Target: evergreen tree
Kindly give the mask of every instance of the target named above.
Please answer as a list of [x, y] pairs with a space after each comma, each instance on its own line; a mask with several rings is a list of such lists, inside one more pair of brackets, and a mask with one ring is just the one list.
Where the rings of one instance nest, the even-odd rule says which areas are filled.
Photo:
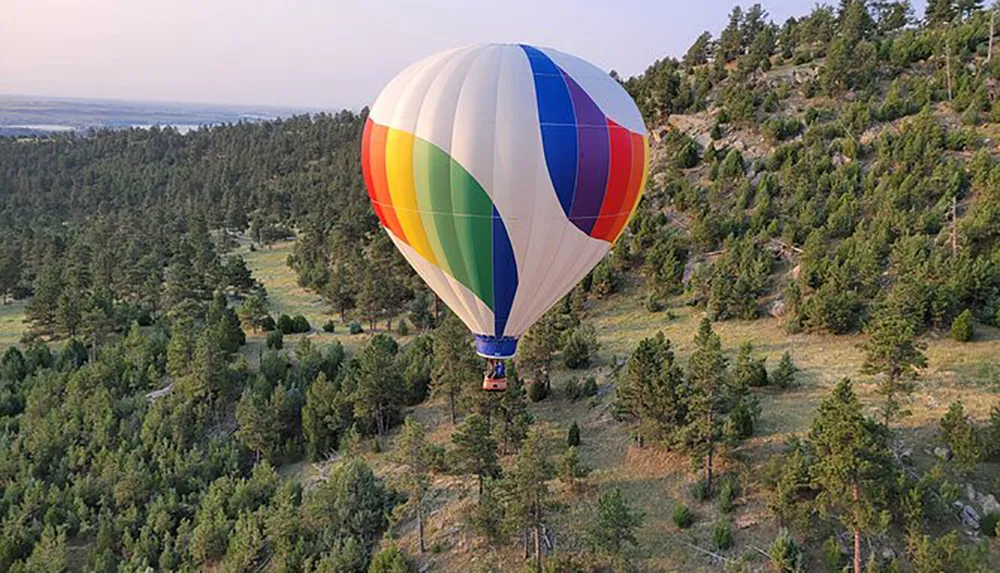
[[955, 318], [951, 326], [951, 335], [953, 339], [959, 342], [969, 342], [974, 336], [974, 320], [971, 311], [967, 308]]
[[514, 509], [512, 513], [519, 522], [523, 529], [532, 531], [536, 563], [536, 569], [540, 570], [542, 561], [541, 531], [549, 508], [549, 491], [547, 482], [555, 476], [555, 472], [548, 458], [544, 435], [538, 429], [532, 429], [529, 433], [517, 456], [515, 464], [511, 471], [509, 478], [512, 485]]
[[517, 450], [527, 435], [529, 427], [533, 422], [533, 418], [528, 409], [524, 384], [523, 380], [514, 364], [509, 364], [507, 372], [507, 390], [499, 397], [499, 408], [503, 421], [501, 429], [501, 452], [505, 454], [510, 453], [511, 449]]
[[176, 381], [191, 372], [196, 340], [195, 323], [188, 317], [180, 316], [172, 323], [170, 341], [167, 348], [167, 371]]
[[892, 518], [885, 507], [888, 497], [887, 492], [895, 478], [891, 454], [888, 448], [885, 429], [863, 415], [861, 404], [854, 392], [850, 380], [844, 378], [820, 405], [809, 433], [809, 441], [815, 453], [815, 460], [811, 468], [814, 483], [821, 490], [817, 501], [822, 511], [836, 517], [854, 534], [854, 573], [861, 573], [861, 534], [866, 531], [877, 532], [884, 531]]
[[962, 472], [967, 473], [979, 462], [982, 456], [982, 450], [977, 430], [965, 412], [963, 404], [960, 400], [950, 404], [948, 412], [940, 421], [940, 435], [951, 450], [955, 463]]
[[568, 486], [571, 491], [577, 491], [580, 480], [586, 477], [589, 473], [589, 469], [583, 466], [577, 450], [575, 446], [571, 446], [558, 461], [557, 466], [557, 473], [559, 480]]
[[472, 352], [467, 329], [457, 316], [449, 315], [434, 332], [434, 365], [432, 387], [433, 393], [447, 395], [451, 422], [454, 426], [457, 416], [457, 403], [468, 386], [476, 387], [480, 375]]
[[305, 403], [301, 411], [303, 433], [306, 440], [307, 459], [314, 461], [320, 460], [329, 453], [332, 448], [336, 446], [337, 437], [342, 429], [337, 407], [340, 400], [336, 385], [328, 378], [325, 372], [319, 372], [315, 380], [306, 391]]
[[956, 13], [955, 0], [928, 0], [925, 7], [925, 20], [929, 26], [934, 27], [949, 23], [955, 18]]
[[385, 334], [378, 334], [371, 339], [361, 352], [358, 361], [358, 376], [354, 399], [355, 414], [358, 418], [371, 420], [378, 436], [384, 435], [393, 419], [397, 416], [406, 398], [406, 385], [395, 364], [398, 346], [390, 336]]
[[636, 510], [625, 500], [620, 488], [616, 488], [600, 496], [598, 500], [595, 514], [592, 522], [588, 528], [587, 537], [594, 550], [610, 559], [614, 572], [621, 573], [628, 570], [627, 550], [628, 546], [638, 547], [636, 532], [644, 520], [644, 514]]
[[780, 388], [788, 388], [794, 384], [794, 377], [797, 370], [792, 361], [789, 353], [786, 351], [782, 356], [778, 366], [771, 374], [770, 379], [774, 384]]
[[559, 348], [559, 334], [552, 313], [548, 312], [533, 325], [519, 342], [518, 365], [525, 371], [531, 373], [535, 380], [545, 380], [551, 367], [553, 358]]
[[669, 445], [687, 422], [687, 399], [683, 374], [675, 359], [670, 342], [660, 331], [656, 336], [642, 340], [633, 352], [619, 378], [615, 407], [617, 415], [631, 421], [636, 425], [637, 436], [640, 446], [647, 440], [663, 440]]
[[253, 389], [248, 387], [244, 391], [236, 409], [236, 418], [238, 426], [237, 435], [248, 448], [256, 452], [258, 460], [262, 458], [271, 459], [277, 454], [280, 448], [280, 421], [278, 417], [280, 413], [272, 410], [269, 399]]
[[724, 417], [730, 407], [730, 384], [727, 359], [723, 356], [720, 337], [712, 330], [710, 319], [706, 318], [701, 321], [698, 333], [694, 339], [695, 349], [689, 360], [688, 369], [688, 382], [691, 393], [689, 400], [689, 439], [695, 454], [704, 461], [706, 490], [711, 493], [713, 483], [713, 464], [717, 445], [725, 419]]
[[489, 426], [485, 418], [479, 414], [471, 414], [464, 421], [462, 425], [452, 436], [452, 441], [456, 448], [456, 458], [464, 465], [467, 472], [474, 473], [477, 477], [479, 494], [482, 498], [484, 478], [496, 476], [500, 470], [497, 458], [497, 444], [491, 433]]
[[890, 308], [877, 315], [868, 329], [868, 340], [861, 346], [866, 353], [861, 373], [884, 376], [879, 383], [877, 392], [883, 397], [882, 414], [883, 424], [887, 427], [893, 422], [909, 414], [901, 403], [901, 396], [908, 397], [912, 392], [918, 369], [926, 367], [928, 361], [922, 351], [924, 346], [916, 340], [913, 325], [896, 309]]
[[407, 493], [409, 504], [413, 506], [417, 517], [419, 546], [421, 554], [426, 551], [424, 536], [424, 510], [425, 499], [429, 486], [429, 446], [426, 440], [424, 428], [421, 424], [411, 417], [407, 417], [395, 443], [394, 460], [406, 468], [401, 480], [402, 489]]

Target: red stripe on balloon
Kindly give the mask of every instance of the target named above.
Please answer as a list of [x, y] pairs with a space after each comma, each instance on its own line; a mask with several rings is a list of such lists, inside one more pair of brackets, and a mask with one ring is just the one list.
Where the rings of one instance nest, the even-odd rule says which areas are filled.
[[400, 240], [408, 242], [404, 233], [393, 206], [386, 171], [386, 151], [388, 128], [373, 122], [371, 134], [371, 143], [369, 147], [369, 162], [374, 192], [373, 204], [381, 208], [384, 219], [384, 226], [390, 230]]
[[612, 242], [617, 235], [616, 231], [616, 223], [622, 211], [628, 191], [632, 167], [632, 147], [630, 139], [630, 131], [608, 118], [607, 122], [610, 142], [610, 166], [604, 200], [597, 220], [590, 234], [594, 238]]
[[624, 201], [612, 229], [610, 235], [612, 242], [619, 236], [627, 223], [633, 209], [639, 198], [639, 193], [643, 177], [643, 170], [645, 166], [645, 155], [642, 135], [630, 132], [631, 148], [631, 159], [629, 181]]
[[375, 189], [372, 177], [370, 162], [371, 131], [374, 124], [370, 118], [366, 120], [363, 132], [362, 145], [362, 165], [363, 175], [369, 197], [372, 202], [373, 208], [382, 226], [387, 226], [386, 220], [382, 209], [376, 199]]

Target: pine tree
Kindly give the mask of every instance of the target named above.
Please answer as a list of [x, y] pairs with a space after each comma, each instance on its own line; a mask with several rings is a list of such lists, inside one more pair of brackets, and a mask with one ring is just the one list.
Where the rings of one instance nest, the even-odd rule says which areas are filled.
[[617, 487], [599, 497], [595, 514], [587, 532], [587, 538], [594, 550], [609, 558], [616, 573], [620, 573], [628, 570], [626, 551], [629, 546], [638, 547], [636, 532], [644, 520], [644, 514], [634, 509], [624, 498], [621, 489]]
[[786, 351], [781, 358], [778, 366], [771, 374], [770, 378], [773, 383], [780, 388], [787, 388], [793, 385], [794, 381], [794, 377], [797, 370], [792, 361], [789, 353]]
[[545, 522], [546, 513], [550, 507], [549, 500], [550, 494], [547, 483], [556, 474], [549, 460], [543, 433], [536, 429], [532, 429], [519, 452], [509, 477], [513, 490], [513, 513], [523, 529], [532, 531], [533, 535], [536, 565], [536, 569], [540, 570], [542, 560], [541, 529]]
[[568, 431], [567, 436], [567, 443], [569, 447], [574, 447], [580, 445], [580, 430], [578, 425], [575, 420], [571, 425]]
[[307, 458], [312, 461], [321, 460], [336, 444], [336, 438], [341, 429], [340, 421], [337, 410], [339, 395], [336, 385], [327, 377], [326, 373], [321, 371], [306, 392], [305, 403], [301, 411], [303, 435], [306, 439]]
[[559, 347], [559, 333], [557, 329], [551, 312], [544, 315], [533, 325], [519, 342], [518, 365], [526, 372], [530, 373], [536, 381], [544, 378], [550, 370], [553, 358]]
[[883, 376], [876, 391], [883, 397], [882, 412], [883, 424], [887, 427], [893, 422], [909, 414], [901, 403], [900, 394], [907, 397], [912, 393], [914, 381], [918, 374], [918, 369], [926, 367], [928, 361], [922, 351], [924, 346], [916, 340], [913, 324], [894, 308], [888, 308], [877, 315], [868, 329], [869, 339], [861, 346], [865, 352], [865, 358], [861, 369], [862, 373]]
[[571, 491], [577, 491], [581, 479], [586, 477], [589, 473], [589, 469], [583, 466], [576, 447], [570, 446], [558, 461], [557, 466], [557, 473], [559, 480], [568, 486]]
[[691, 392], [689, 403], [689, 437], [694, 453], [704, 461], [706, 490], [711, 494], [712, 490], [714, 456], [723, 425], [725, 421], [724, 417], [730, 407], [728, 363], [722, 352], [721, 341], [718, 335], [712, 330], [711, 321], [707, 317], [701, 321], [698, 333], [694, 339], [695, 349], [689, 360], [688, 369], [688, 382]]
[[435, 394], [443, 394], [448, 397], [449, 409], [452, 424], [456, 424], [457, 412], [457, 403], [467, 388], [477, 383], [479, 375], [466, 327], [455, 315], [449, 315], [434, 332], [434, 364], [432, 389]]
[[959, 342], [969, 342], [974, 336], [974, 320], [970, 309], [966, 309], [956, 317], [952, 323], [951, 328], [951, 335], [953, 339]]
[[456, 455], [458, 460], [465, 465], [466, 472], [473, 473], [477, 476], [479, 496], [482, 496], [484, 478], [496, 476], [499, 472], [499, 467], [497, 457], [497, 444], [484, 417], [479, 414], [471, 414], [464, 421], [462, 425], [452, 436], [452, 441], [456, 448]]
[[508, 389], [499, 397], [499, 408], [503, 421], [501, 431], [502, 440], [500, 444], [501, 452], [507, 454], [513, 450], [517, 450], [527, 435], [530, 426], [533, 422], [533, 418], [528, 409], [524, 381], [520, 376], [515, 364], [511, 363], [507, 370], [507, 377]]
[[379, 436], [385, 435], [391, 421], [398, 413], [406, 398], [406, 387], [405, 382], [396, 365], [396, 357], [398, 350], [398, 345], [392, 337], [386, 334], [378, 334], [371, 339], [361, 352], [358, 361], [358, 378], [354, 396], [355, 414], [358, 418], [371, 420]]
[[887, 490], [895, 479], [892, 456], [888, 448], [885, 428], [864, 417], [860, 401], [854, 393], [851, 381], [844, 378], [820, 405], [809, 433], [809, 441], [816, 457], [811, 469], [814, 483], [821, 490], [817, 501], [822, 511], [835, 516], [854, 534], [854, 573], [861, 573], [861, 532], [866, 531], [881, 532], [888, 526], [891, 516], [884, 506], [888, 498]]
[[933, 27], [949, 23], [955, 18], [956, 13], [955, 0], [928, 0], [925, 9], [925, 19], [928, 25]]
[[394, 461], [406, 467], [401, 479], [402, 490], [408, 494], [408, 503], [413, 506], [417, 517], [419, 546], [421, 554], [425, 552], [424, 527], [424, 508], [425, 498], [429, 485], [428, 447], [423, 426], [411, 417], [407, 417], [395, 443]]
[[259, 288], [243, 301], [239, 307], [237, 312], [244, 327], [251, 328], [256, 334], [262, 326], [264, 317], [268, 316], [266, 291], [262, 288]]
[[278, 452], [280, 445], [280, 426], [279, 413], [272, 410], [268, 398], [248, 387], [243, 393], [236, 409], [236, 419], [238, 424], [237, 435], [245, 446], [257, 453], [257, 459], [270, 459]]
[[189, 317], [181, 316], [172, 322], [170, 341], [168, 345], [166, 358], [167, 364], [167, 371], [176, 381], [185, 376], [192, 370], [192, 363], [196, 341], [195, 323]]
[[940, 422], [940, 432], [941, 436], [952, 452], [956, 464], [961, 471], [967, 473], [979, 462], [982, 456], [982, 450], [977, 430], [965, 412], [963, 403], [959, 400], [951, 403], [948, 411]]
[[676, 362], [670, 341], [660, 332], [654, 337], [642, 340], [629, 358], [624, 371], [620, 374], [615, 406], [617, 415], [632, 421], [636, 426], [637, 437], [641, 447], [648, 440], [665, 440], [668, 444], [676, 440], [676, 435], [685, 424], [687, 416], [687, 399], [683, 374]]

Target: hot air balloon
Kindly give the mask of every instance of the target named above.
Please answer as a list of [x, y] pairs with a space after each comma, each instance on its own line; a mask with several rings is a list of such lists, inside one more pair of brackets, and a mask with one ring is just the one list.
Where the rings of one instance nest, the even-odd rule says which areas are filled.
[[363, 172], [371, 202], [379, 221], [413, 269], [474, 334], [477, 353], [487, 359], [484, 390], [505, 390], [504, 360], [514, 357], [518, 339], [604, 257], [625, 228], [638, 203], [647, 177], [648, 141], [640, 112], [620, 84], [593, 64], [556, 50], [520, 44], [482, 44], [445, 51], [416, 62], [390, 81], [372, 106], [363, 132], [362, 151]]

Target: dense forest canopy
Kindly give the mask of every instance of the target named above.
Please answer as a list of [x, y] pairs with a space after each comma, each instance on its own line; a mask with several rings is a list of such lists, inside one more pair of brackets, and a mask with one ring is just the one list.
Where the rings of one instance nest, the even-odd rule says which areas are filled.
[[[474, 393], [480, 371], [465, 326], [445, 311], [399, 256], [371, 210], [360, 169], [360, 141], [366, 110], [204, 128], [184, 134], [166, 127], [32, 138], [0, 138], [0, 304], [24, 300], [27, 325], [21, 344], [0, 353], [0, 571], [228, 570], [402, 572], [412, 560], [394, 545], [395, 527], [417, 520], [421, 553], [434, 476], [468, 476], [476, 492], [462, 519], [482, 546], [496, 550], [519, 543], [538, 571], [621, 571], [632, 567], [645, 515], [617, 488], [596, 495], [581, 539], [568, 539], [565, 553], [546, 555], [553, 515], [565, 510], [552, 491], [579, 500], [589, 473], [580, 457], [581, 429], [573, 422], [558, 460], [529, 403], [550, 400], [602, 402], [635, 445], [688, 457], [700, 474], [690, 496], [719, 506], [709, 555], [734, 545], [730, 514], [741, 486], [718, 462], [740, 463], [739, 446], [758, 432], [762, 397], [794, 387], [797, 369], [788, 353], [771, 369], [747, 342], [730, 358], [712, 322], [777, 318], [790, 333], [863, 334], [864, 373], [876, 381], [877, 415], [864, 407], [851, 380], [841, 381], [823, 400], [806, 434], [794, 438], [760, 471], [768, 516], [781, 526], [766, 559], [777, 571], [838, 570], [848, 563], [874, 571], [988, 571], [998, 560], [984, 547], [959, 538], [952, 515], [956, 481], [1000, 455], [1000, 408], [979, 428], [956, 401], [939, 425], [950, 463], [919, 475], [895, 451], [908, 400], [928, 360], [921, 334], [942, 334], [967, 342], [981, 323], [1000, 327], [1000, 167], [995, 140], [1000, 119], [1000, 57], [993, 53], [997, 10], [974, 0], [930, 0], [919, 18], [906, 1], [847, 0], [775, 23], [760, 4], [734, 8], [722, 32], [701, 34], [682, 58], [665, 57], [634, 78], [617, 78], [636, 101], [655, 140], [648, 189], [632, 222], [609, 256], [527, 334], [503, 396]], [[557, 369], [589, 371], [601, 343], [587, 310], [628, 290], [641, 292], [650, 316], [687, 304], [705, 315], [685, 357], [663, 334], [645, 339], [607, 367], [606, 379], [571, 377], [555, 396], [550, 374]], [[242, 255], [286, 239], [295, 241], [287, 261], [300, 286], [318, 293], [353, 333], [371, 331], [356, 350], [292, 337], [315, 330], [305, 317], [272, 313], [267, 290]], [[440, 400], [452, 429], [443, 442], [407, 412]], [[282, 474], [289, 464], [335, 460], [318, 480], [304, 482]], [[672, 518], [679, 532], [691, 526], [696, 514], [681, 504]], [[1000, 514], [984, 513], [977, 527], [991, 537]], [[392, 477], [372, 470], [372, 459], [396, 467]], [[840, 534], [853, 545], [842, 554]]]

